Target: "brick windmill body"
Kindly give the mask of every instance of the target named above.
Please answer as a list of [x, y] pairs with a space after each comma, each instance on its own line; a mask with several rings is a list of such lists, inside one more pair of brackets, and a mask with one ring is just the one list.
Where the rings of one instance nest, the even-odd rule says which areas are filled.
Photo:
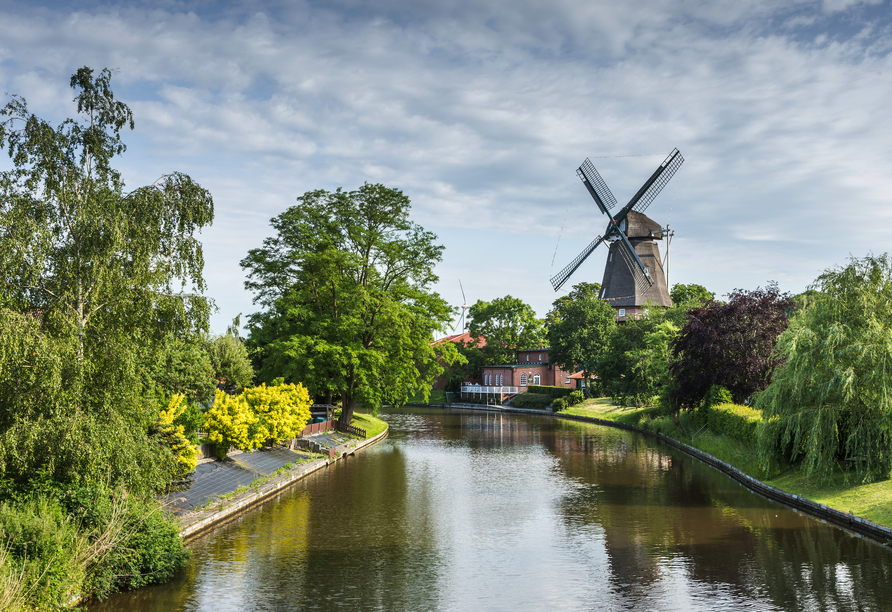
[[616, 308], [618, 321], [637, 318], [649, 304], [664, 306], [672, 305], [656, 240], [661, 240], [669, 231], [643, 213], [685, 160], [676, 148], [664, 161], [625, 206], [614, 215], [610, 212], [616, 205], [616, 200], [590, 160], [586, 159], [576, 172], [603, 214], [608, 217], [608, 225], [603, 235], [599, 236], [558, 274], [550, 280], [556, 292], [561, 287], [589, 255], [604, 241], [610, 245], [599, 297]]

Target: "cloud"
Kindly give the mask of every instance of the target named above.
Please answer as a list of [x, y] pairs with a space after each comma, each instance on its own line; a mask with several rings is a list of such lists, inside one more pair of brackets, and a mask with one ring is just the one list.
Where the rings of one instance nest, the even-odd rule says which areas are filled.
[[[344, 0], [321, 3], [125, 4], [37, 7], [14, 1], [0, 10], [0, 86], [26, 96], [35, 111], [60, 119], [71, 112], [68, 76], [80, 65], [116, 67], [116, 93], [134, 108], [139, 148], [127, 152], [125, 178], [135, 184], [175, 168], [191, 173], [215, 194], [218, 222], [206, 238], [215, 277], [211, 293], [237, 294], [238, 260], [270, 231], [265, 223], [305, 190], [380, 182], [403, 189], [413, 200], [417, 219], [448, 241], [441, 281], [451, 287], [473, 262], [486, 262], [490, 287], [529, 299], [543, 315], [550, 302], [547, 279], [555, 242], [562, 235], [556, 266], [604, 228], [574, 173], [583, 158], [657, 152], [657, 157], [594, 159], [619, 199], [628, 198], [674, 146], [688, 159], [674, 182], [649, 210], [659, 222], [671, 218], [687, 236], [678, 238], [676, 271], [679, 281], [708, 283], [696, 275], [707, 273], [722, 293], [739, 284], [712, 271], [718, 262], [746, 261], [761, 274], [775, 264], [797, 291], [814, 278], [814, 270], [839, 262], [840, 251], [824, 246], [838, 238], [840, 215], [855, 214], [864, 219], [888, 219], [890, 134], [890, 23], [866, 3], [792, 2], [644, 3], [540, 2], [356, 2]], [[881, 224], [865, 223], [858, 231], [859, 244], [878, 253], [890, 248]], [[707, 271], [700, 263], [706, 249], [719, 249]], [[600, 280], [600, 263], [594, 261], [584, 280]], [[752, 256], [754, 241], [765, 256]]]

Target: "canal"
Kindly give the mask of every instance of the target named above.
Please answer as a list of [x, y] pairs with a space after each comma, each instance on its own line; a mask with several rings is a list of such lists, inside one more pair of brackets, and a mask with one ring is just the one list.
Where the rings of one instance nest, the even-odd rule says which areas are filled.
[[892, 551], [755, 496], [728, 478], [660, 442], [626, 431], [536, 416], [405, 408], [382, 413], [391, 426], [388, 439], [303, 481], [279, 497], [195, 542], [190, 566], [170, 583], [120, 595], [90, 606], [88, 610], [191, 611], [374, 610], [383, 611], [678, 610], [888, 610], [892, 604]]

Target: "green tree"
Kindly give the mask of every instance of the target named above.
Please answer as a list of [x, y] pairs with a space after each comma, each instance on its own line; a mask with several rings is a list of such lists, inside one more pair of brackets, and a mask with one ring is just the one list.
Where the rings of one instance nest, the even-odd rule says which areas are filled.
[[553, 302], [553, 308], [548, 315], [547, 337], [550, 347], [549, 359], [566, 371], [574, 371], [577, 367], [581, 367], [587, 382], [594, 371], [597, 356], [607, 347], [610, 336], [615, 326], [615, 310], [603, 300], [599, 299], [600, 284], [580, 283], [575, 285], [568, 295], [562, 296]]
[[509, 295], [502, 298], [497, 298], [490, 302], [479, 300], [469, 308], [469, 332], [474, 339], [485, 338], [486, 344], [484, 351], [487, 355], [488, 364], [514, 363], [515, 353], [518, 349], [541, 347], [545, 339], [543, 321], [537, 318], [533, 308], [519, 299]]
[[270, 382], [279, 377], [306, 384], [312, 396], [338, 395], [342, 403], [341, 424], [349, 424], [357, 401], [374, 410], [386, 401], [402, 405], [416, 389], [428, 394], [436, 376], [459, 357], [453, 343], [431, 343], [435, 331], [446, 329], [454, 310], [429, 287], [438, 279], [432, 269], [441, 260], [443, 247], [435, 244], [436, 236], [409, 220], [410, 201], [401, 191], [367, 183], [354, 192], [313, 190], [298, 198], [298, 204], [271, 220], [277, 236], [265, 239], [263, 248], [252, 249], [241, 264], [248, 272], [247, 288], [256, 293], [255, 300], [267, 309], [249, 316], [249, 345], [254, 348], [258, 366], [258, 380]]
[[[24, 341], [47, 352], [34, 358], [53, 365], [22, 386], [6, 375], [14, 371], [0, 365], [0, 387], [9, 387], [0, 418], [7, 423], [0, 441], [0, 465], [8, 481], [27, 482], [36, 477], [62, 481], [99, 479], [144, 491], [160, 489], [176, 469], [172, 453], [146, 436], [158, 413], [147, 391], [149, 379], [140, 368], [171, 333], [189, 334], [206, 327], [210, 304], [197, 293], [204, 290], [202, 249], [194, 233], [213, 220], [212, 196], [184, 174], [172, 173], [147, 186], [126, 193], [120, 173], [112, 167], [113, 158], [125, 151], [120, 132], [134, 125], [130, 108], [115, 99], [110, 87], [111, 71], [94, 72], [85, 66], [71, 78], [79, 119], [67, 119], [56, 127], [28, 112], [25, 100], [15, 96], [0, 112], [0, 148], [6, 148], [14, 167], [0, 174], [0, 292], [3, 296], [5, 323], [26, 333]], [[43, 391], [36, 396], [28, 393], [37, 387]]]
[[234, 319], [233, 323], [224, 335], [207, 339], [205, 343], [205, 349], [209, 357], [216, 381], [232, 391], [238, 391], [252, 384], [255, 374], [244, 339], [239, 336], [238, 331], [240, 320], [240, 315]]
[[157, 350], [148, 354], [149, 358], [143, 366], [143, 370], [166, 399], [176, 394], [183, 394], [192, 402], [208, 402], [213, 395], [216, 382], [212, 359], [205, 347], [202, 338], [195, 335], [187, 338], [177, 334], [172, 334], [159, 344]]
[[779, 448], [792, 459], [802, 458], [806, 474], [826, 478], [837, 468], [839, 459], [847, 459], [853, 462], [861, 479], [866, 482], [888, 478], [892, 462], [892, 337], [892, 261], [886, 254], [851, 260], [849, 265], [826, 270], [811, 287], [820, 291], [810, 294], [810, 303], [795, 314], [787, 329], [778, 340], [776, 354], [783, 364], [775, 370], [771, 385], [757, 397], [756, 406], [762, 409], [767, 424], [760, 441], [761, 455], [766, 463]]
[[712, 302], [715, 298], [715, 294], [699, 284], [674, 284], [670, 291], [670, 297], [675, 304], [693, 303], [698, 304], [705, 302]]

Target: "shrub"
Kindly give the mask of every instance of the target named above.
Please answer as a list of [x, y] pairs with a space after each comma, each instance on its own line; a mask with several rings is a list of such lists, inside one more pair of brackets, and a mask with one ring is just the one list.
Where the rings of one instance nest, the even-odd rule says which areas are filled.
[[283, 440], [296, 437], [311, 418], [310, 408], [312, 403], [306, 388], [300, 384], [282, 384], [270, 387], [263, 385], [245, 390], [242, 395], [259, 420], [259, 426], [267, 432], [267, 438], [277, 443]]
[[511, 405], [517, 407], [528, 408], [543, 409], [552, 403], [552, 398], [550, 395], [541, 393], [532, 393], [528, 392], [517, 396], [512, 400]]
[[568, 402], [563, 398], [558, 398], [553, 401], [552, 406], [552, 412], [560, 412], [568, 408]]
[[570, 406], [575, 405], [582, 402], [584, 399], [583, 390], [575, 390], [567, 396], [566, 401], [567, 405]]
[[218, 390], [215, 395], [214, 405], [205, 413], [205, 426], [208, 442], [214, 444], [216, 453], [219, 457], [224, 458], [230, 446], [246, 451], [250, 451], [261, 446], [268, 436], [268, 430], [264, 427], [256, 427], [260, 420], [254, 413], [244, 396], [230, 396], [222, 391]]
[[185, 435], [183, 425], [176, 425], [175, 420], [182, 415], [189, 404], [184, 401], [185, 397], [181, 394], [175, 394], [169, 401], [166, 408], [160, 410], [158, 420], [155, 426], [161, 439], [168, 445], [175, 456], [179, 467], [181, 475], [185, 476], [194, 470], [197, 464], [199, 450]]
[[703, 406], [706, 409], [723, 404], [731, 404], [734, 402], [730, 391], [723, 387], [718, 385], [711, 385], [704, 399]]
[[559, 397], [567, 397], [573, 390], [572, 388], [552, 386], [530, 385], [527, 387], [528, 393], [547, 394], [554, 398]]
[[712, 432], [728, 436], [753, 447], [758, 443], [758, 430], [762, 422], [762, 414], [760, 410], [741, 405], [728, 403], [711, 406], [708, 410], [708, 424]]

